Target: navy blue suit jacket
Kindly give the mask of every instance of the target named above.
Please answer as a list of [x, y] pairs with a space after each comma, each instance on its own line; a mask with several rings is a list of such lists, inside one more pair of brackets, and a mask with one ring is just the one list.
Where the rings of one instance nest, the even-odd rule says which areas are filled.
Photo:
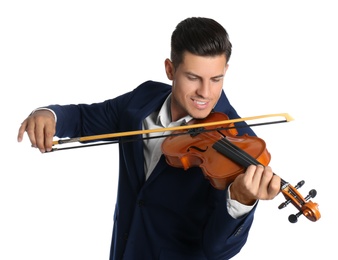
[[[229, 259], [240, 251], [246, 241], [253, 219], [255, 208], [247, 215], [238, 219], [234, 219], [228, 214], [226, 204], [226, 191], [213, 188], [198, 167], [185, 170], [171, 167], [167, 164], [163, 155], [147, 181], [145, 180], [143, 150], [143, 141], [119, 143], [119, 178], [117, 199], [114, 217], [114, 227], [112, 239], [110, 259], [147, 260], [158, 259], [183, 260], [194, 259]], [[52, 105], [48, 107], [54, 110], [57, 116], [56, 137], [75, 137], [136, 130], [141, 128], [142, 120], [154, 111], [159, 109], [171, 91], [171, 86], [166, 84], [152, 81], [147, 81], [130, 92], [101, 103], [72, 105]], [[239, 117], [223, 92], [214, 110], [222, 112], [232, 118]], [[246, 133], [254, 135], [250, 128], [238, 128], [239, 135]]]

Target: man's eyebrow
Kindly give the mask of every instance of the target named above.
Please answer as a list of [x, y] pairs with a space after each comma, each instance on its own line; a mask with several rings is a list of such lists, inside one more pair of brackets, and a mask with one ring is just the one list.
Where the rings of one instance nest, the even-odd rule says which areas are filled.
[[212, 79], [219, 78], [223, 78], [224, 76], [224, 74], [221, 74], [213, 77], [211, 77]]
[[[187, 75], [193, 76], [199, 78], [200, 78], [202, 77], [194, 73], [190, 72], [186, 72]], [[222, 78], [224, 77], [224, 74], [219, 74], [221, 75], [218, 75], [211, 77], [211, 79]]]

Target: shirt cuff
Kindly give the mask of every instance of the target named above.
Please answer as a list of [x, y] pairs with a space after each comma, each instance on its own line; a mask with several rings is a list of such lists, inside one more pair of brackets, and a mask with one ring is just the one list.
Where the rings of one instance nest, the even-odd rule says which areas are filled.
[[51, 112], [52, 113], [53, 113], [55, 120], [55, 124], [57, 122], [57, 118], [56, 113], [52, 110], [51, 109], [42, 107], [43, 108], [39, 108], [35, 109], [30, 113], [32, 114], [37, 111], [40, 110], [47, 110]]
[[257, 201], [256, 201], [254, 205], [250, 206], [242, 204], [239, 202], [235, 200], [231, 199], [230, 188], [231, 184], [230, 184], [227, 191], [227, 196], [226, 200], [228, 213], [235, 219], [239, 218], [245, 215], [251, 211], [254, 207], [256, 205]]

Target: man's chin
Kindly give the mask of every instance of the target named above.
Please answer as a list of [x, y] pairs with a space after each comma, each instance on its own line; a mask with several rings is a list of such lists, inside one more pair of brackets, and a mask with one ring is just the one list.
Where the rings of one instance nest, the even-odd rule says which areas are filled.
[[199, 110], [199, 112], [191, 114], [190, 115], [195, 119], [204, 119], [208, 117], [211, 112], [212, 111], [206, 112], [207, 111], [200, 112]]

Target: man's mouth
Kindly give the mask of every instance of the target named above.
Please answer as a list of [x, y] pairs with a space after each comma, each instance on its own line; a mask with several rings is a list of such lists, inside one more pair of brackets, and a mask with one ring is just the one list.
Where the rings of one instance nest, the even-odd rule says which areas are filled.
[[197, 108], [201, 109], [205, 108], [208, 104], [208, 101], [194, 100], [193, 101], [194, 103]]
[[206, 103], [207, 102], [199, 101], [194, 101], [199, 105], [205, 105]]

